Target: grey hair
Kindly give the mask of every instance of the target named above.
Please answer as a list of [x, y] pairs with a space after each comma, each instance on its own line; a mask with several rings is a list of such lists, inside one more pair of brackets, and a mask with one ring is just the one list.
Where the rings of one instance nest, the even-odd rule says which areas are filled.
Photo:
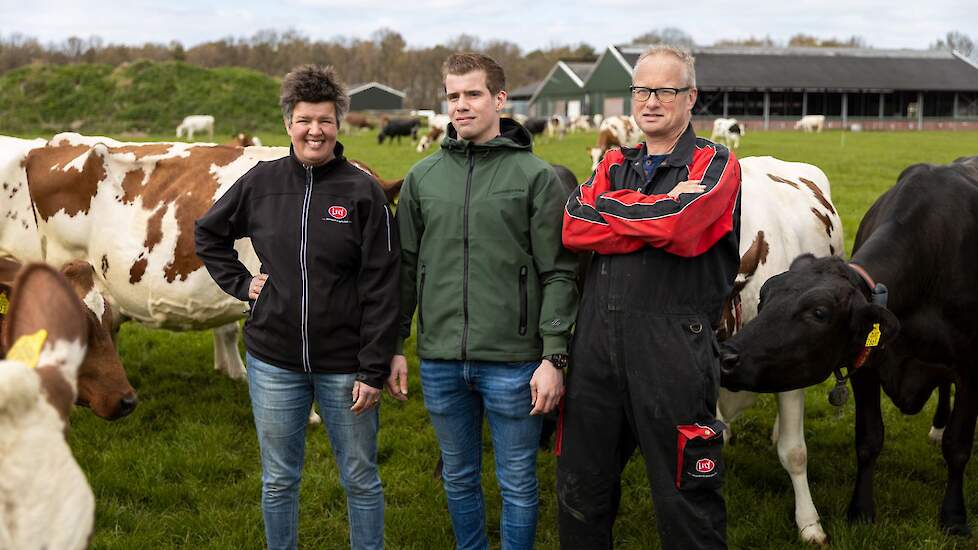
[[284, 77], [281, 89], [280, 103], [286, 124], [290, 125], [294, 108], [297, 103], [302, 102], [316, 103], [333, 102], [338, 122], [343, 119], [350, 106], [350, 100], [345, 87], [339, 80], [332, 66], [322, 66], [309, 64], [296, 67]]
[[664, 44], [658, 44], [651, 46], [642, 53], [636, 63], [636, 68], [644, 60], [651, 57], [661, 55], [670, 55], [677, 59], [684, 65], [686, 74], [686, 85], [693, 88], [696, 88], [695, 58], [688, 49], [676, 46]]

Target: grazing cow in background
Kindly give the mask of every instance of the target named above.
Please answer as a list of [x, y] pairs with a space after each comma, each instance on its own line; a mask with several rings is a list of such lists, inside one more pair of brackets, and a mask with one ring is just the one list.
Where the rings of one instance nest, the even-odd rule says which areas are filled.
[[794, 126], [796, 130], [800, 129], [807, 133], [810, 132], [816, 132], [821, 133], [825, 124], [825, 115], [806, 115], [797, 121]]
[[365, 114], [352, 112], [345, 115], [341, 122], [341, 128], [354, 129], [374, 129], [376, 126]]
[[433, 144], [437, 142], [444, 133], [445, 131], [440, 128], [434, 127], [429, 129], [427, 133], [422, 137], [417, 146], [416, 151], [419, 153], [423, 152]]
[[438, 114], [431, 110], [419, 110], [410, 112], [412, 116], [420, 116], [426, 118], [429, 130], [431, 129], [438, 128], [443, 132], [447, 132], [447, 126], [451, 121], [449, 115], [445, 114]]
[[734, 118], [718, 118], [714, 120], [713, 129], [710, 140], [716, 143], [721, 143], [732, 149], [739, 148], [741, 138], [745, 133], [745, 127]]
[[[232, 298], [217, 287], [194, 252], [193, 224], [237, 179], [261, 160], [273, 160], [290, 154], [287, 147], [235, 147], [178, 143], [123, 143], [107, 138], [66, 133], [55, 136], [46, 146], [29, 150], [25, 164], [27, 186], [36, 209], [38, 224], [35, 230], [46, 244], [42, 253], [37, 245], [38, 256], [23, 260], [43, 260], [56, 265], [80, 258], [95, 266], [97, 281], [101, 283], [122, 318], [130, 318], [152, 327], [180, 330], [214, 328], [215, 368], [235, 379], [243, 379], [244, 369], [237, 346], [238, 328], [236, 321], [247, 315], [247, 303]], [[239, 258], [255, 274], [260, 264], [248, 239], [236, 241]], [[0, 217], [0, 228], [10, 223]], [[385, 189], [389, 197], [396, 189]]]
[[595, 147], [588, 148], [588, 152], [592, 159], [592, 172], [608, 149], [624, 146], [633, 146], [645, 140], [644, 134], [631, 116], [613, 116], [603, 119], [599, 128], [598, 141]]
[[526, 130], [530, 132], [533, 137], [541, 135], [547, 129], [548, 125], [549, 119], [544, 117], [535, 117], [533, 118], [527, 118], [522, 124]]
[[591, 116], [591, 123], [592, 127], [596, 128], [600, 128], [604, 120], [604, 115], [598, 113]]
[[[89, 407], [97, 416], [110, 420], [115, 420], [128, 415], [135, 409], [138, 399], [129, 382], [113, 338], [117, 326], [105, 295], [96, 285], [92, 265], [76, 260], [61, 267], [61, 274], [70, 284], [85, 314], [84, 319], [87, 326], [87, 354], [78, 371], [77, 405]], [[22, 267], [21, 263], [11, 258], [0, 257], [0, 306], [7, 303], [22, 292], [13, 284]], [[0, 333], [6, 323], [5, 307], [0, 307]], [[45, 297], [28, 295], [21, 299], [43, 301]], [[0, 358], [8, 351], [0, 340]]]
[[645, 140], [644, 134], [637, 124], [632, 116], [619, 115], [605, 118], [602, 122], [599, 131], [603, 129], [608, 129], [612, 131], [623, 146], [632, 147]]
[[615, 132], [609, 128], [604, 128], [598, 133], [597, 144], [593, 147], [586, 147], [587, 152], [591, 158], [592, 162], [591, 170], [594, 171], [605, 153], [610, 149], [615, 148], [620, 148], [622, 144]]
[[[829, 181], [821, 170], [809, 164], [782, 161], [772, 157], [747, 157], [740, 160], [742, 178], [740, 264], [733, 291], [724, 303], [722, 323], [717, 336], [721, 341], [735, 334], [757, 316], [761, 288], [766, 280], [788, 269], [792, 260], [800, 254], [839, 255], [845, 253], [841, 218], [832, 203]], [[811, 496], [807, 476], [807, 451], [804, 434], [805, 390], [798, 389], [778, 394], [779, 412], [773, 435], [781, 464], [789, 474], [795, 495], [795, 519], [800, 538], [810, 543], [825, 544], [827, 539]], [[756, 400], [757, 394], [745, 391], [734, 392], [721, 388], [718, 404], [718, 416], [729, 424]]]
[[591, 129], [590, 117], [583, 115], [579, 115], [571, 119], [568, 125], [568, 129], [570, 132], [587, 131]]
[[378, 144], [383, 144], [386, 139], [393, 143], [395, 136], [399, 144], [402, 137], [409, 136], [413, 139], [417, 139], [417, 135], [421, 122], [417, 119], [389, 119], [384, 116], [382, 128], [378, 135]]
[[788, 272], [770, 279], [762, 288], [763, 306], [755, 320], [722, 346], [722, 377], [726, 386], [757, 391], [784, 391], [819, 383], [831, 374], [843, 380], [842, 369], [846, 366], [855, 397], [857, 475], [848, 513], [849, 520], [874, 520], [873, 473], [885, 437], [880, 401], [881, 388], [903, 414], [919, 413], [935, 389], [953, 382], [956, 390], [951, 416], [940, 443], [949, 474], [939, 517], [942, 527], [952, 535], [970, 535], [964, 494], [964, 470], [972, 454], [978, 406], [978, 256], [974, 253], [978, 235], [978, 157], [943, 165], [916, 164], [904, 170], [895, 185], [874, 202], [861, 222], [849, 264], [837, 257], [817, 258], [809, 255], [796, 258]]
[[562, 139], [566, 136], [567, 130], [567, 126], [566, 117], [559, 115], [553, 115], [548, 119], [546, 127], [547, 135], [551, 139], [555, 137]]
[[0, 548], [11, 549], [44, 548], [73, 550], [87, 548], [93, 527], [95, 504], [93, 493], [84, 474], [75, 460], [65, 439], [69, 412], [76, 397], [78, 370], [86, 356], [87, 329], [86, 314], [68, 283], [53, 268], [35, 263], [25, 268], [13, 284], [20, 291], [12, 300], [2, 335], [5, 347], [14, 347], [6, 361], [0, 360], [0, 501], [3, 511], [0, 515]]
[[262, 146], [261, 140], [256, 136], [241, 132], [236, 135], [231, 141], [225, 143], [225, 145], [240, 146], [240, 147], [257, 146]]
[[194, 132], [200, 132], [207, 131], [209, 140], [213, 140], [215, 118], [210, 115], [191, 115], [184, 118], [180, 125], [176, 129], [176, 135], [179, 139], [186, 132], [188, 141], [194, 141]]

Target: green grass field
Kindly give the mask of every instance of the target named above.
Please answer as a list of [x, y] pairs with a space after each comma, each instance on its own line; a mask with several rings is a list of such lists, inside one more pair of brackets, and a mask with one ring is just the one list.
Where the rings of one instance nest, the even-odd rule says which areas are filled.
[[[106, 549], [221, 548], [240, 550], [264, 547], [259, 501], [261, 469], [246, 387], [213, 372], [210, 332], [175, 333], [151, 330], [129, 323], [120, 335], [120, 351], [141, 403], [132, 416], [110, 424], [81, 409], [72, 413], [70, 443], [97, 496], [97, 515], [93, 546]], [[884, 399], [887, 440], [876, 473], [877, 524], [849, 526], [844, 517], [855, 473], [853, 400], [838, 410], [827, 404], [827, 383], [808, 392], [806, 427], [810, 479], [814, 500], [834, 548], [915, 549], [976, 548], [976, 542], [944, 537], [936, 520], [946, 477], [941, 452], [926, 441], [934, 401], [917, 417], [904, 417]], [[738, 156], [771, 155], [785, 160], [811, 162], [824, 170], [832, 183], [834, 201], [843, 218], [849, 251], [858, 222], [873, 200], [893, 183], [904, 167], [916, 162], [947, 162], [959, 156], [978, 154], [978, 133], [803, 134], [748, 133]], [[449, 549], [454, 544], [442, 489], [431, 473], [437, 459], [437, 446], [422, 403], [415, 358], [412, 354], [410, 400], [403, 405], [386, 399], [381, 411], [380, 461], [387, 502], [386, 545], [393, 549]], [[791, 486], [769, 439], [776, 408], [774, 396], [765, 396], [734, 425], [737, 441], [725, 449], [729, 547], [768, 549], [805, 548], [797, 539]], [[302, 498], [300, 538], [301, 548], [343, 548], [347, 546], [345, 501], [323, 429], [309, 429]], [[621, 511], [616, 526], [616, 547], [626, 549], [659, 548], [642, 461], [636, 456], [625, 471]], [[387, 178], [401, 177], [420, 157], [409, 144], [377, 146], [374, 133], [342, 137], [349, 157], [365, 161]], [[540, 454], [541, 503], [538, 548], [557, 548], [554, 456]], [[536, 153], [551, 162], [565, 164], [583, 180], [591, 162], [583, 149], [595, 141], [593, 132], [538, 145]], [[484, 459], [490, 535], [498, 549], [499, 502], [488, 448]], [[978, 487], [973, 474], [964, 489], [972, 514], [978, 513]], [[285, 133], [259, 135], [267, 145], [286, 145]]]

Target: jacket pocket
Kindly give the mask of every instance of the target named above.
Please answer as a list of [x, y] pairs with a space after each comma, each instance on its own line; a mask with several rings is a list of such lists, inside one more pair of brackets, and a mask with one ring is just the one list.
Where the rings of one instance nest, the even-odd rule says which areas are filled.
[[420, 280], [418, 294], [418, 328], [419, 332], [424, 332], [423, 307], [423, 298], [425, 285], [426, 269], [426, 265], [421, 266]]
[[527, 332], [528, 304], [528, 291], [527, 284], [528, 268], [525, 266], [521, 266], [519, 274], [520, 311], [519, 324], [519, 335], [525, 336]]
[[724, 422], [714, 419], [709, 421], [683, 425], [678, 425], [676, 487], [683, 491], [716, 490], [721, 488], [724, 465], [722, 457]]

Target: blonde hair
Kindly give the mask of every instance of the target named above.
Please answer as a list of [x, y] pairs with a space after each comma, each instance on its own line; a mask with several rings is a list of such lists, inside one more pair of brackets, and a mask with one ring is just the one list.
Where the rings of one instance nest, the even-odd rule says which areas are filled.
[[691, 52], [685, 48], [663, 44], [652, 45], [642, 53], [636, 63], [636, 67], [648, 58], [661, 55], [670, 55], [678, 60], [684, 65], [686, 74], [686, 85], [692, 88], [696, 88], [695, 59]]

